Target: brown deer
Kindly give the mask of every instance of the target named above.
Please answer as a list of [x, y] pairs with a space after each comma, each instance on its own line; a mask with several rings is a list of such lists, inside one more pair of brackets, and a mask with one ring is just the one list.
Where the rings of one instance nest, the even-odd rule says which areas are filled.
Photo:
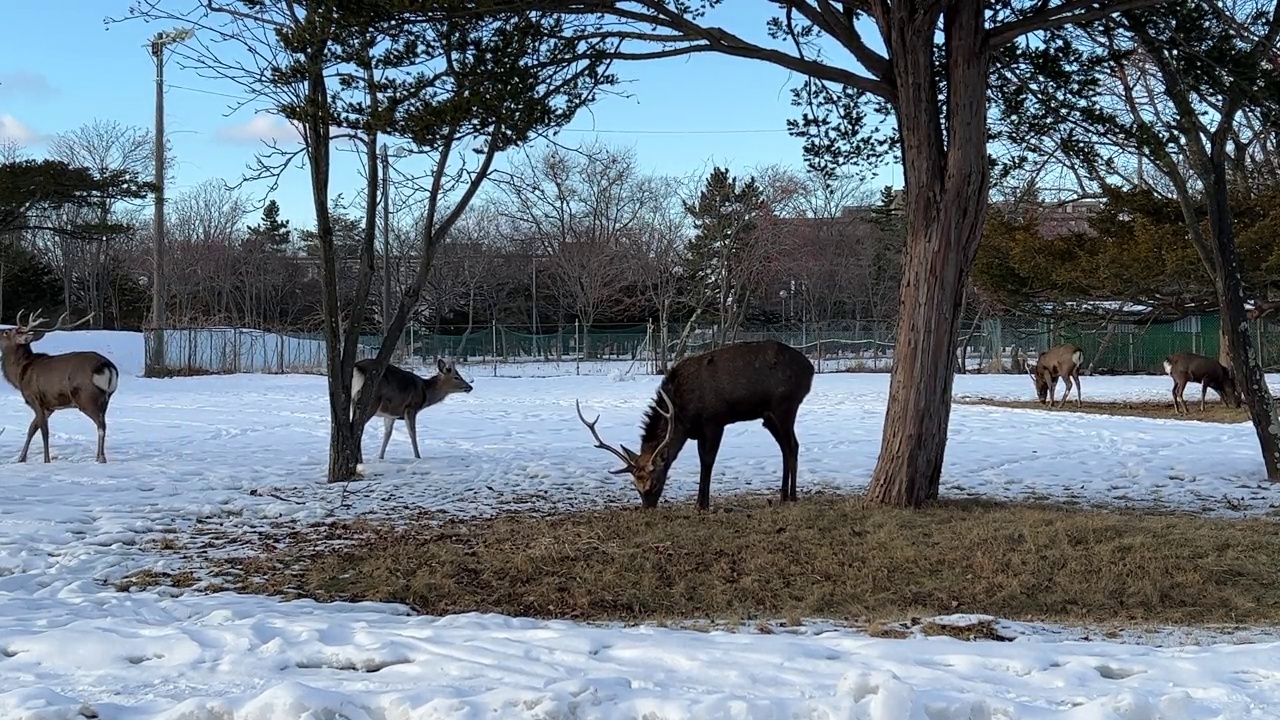
[[1069, 343], [1054, 347], [1040, 354], [1036, 362], [1026, 366], [1034, 383], [1040, 404], [1045, 404], [1047, 397], [1049, 406], [1053, 407], [1056, 401], [1056, 386], [1060, 377], [1066, 386], [1060, 407], [1064, 406], [1070, 395], [1074, 377], [1077, 398], [1076, 403], [1078, 407], [1082, 405], [1079, 367], [1083, 360], [1083, 351], [1077, 346]]
[[[430, 378], [422, 378], [414, 373], [388, 364], [375, 391], [375, 415], [384, 418], [384, 434], [378, 458], [383, 459], [397, 419], [403, 419], [407, 426], [415, 460], [420, 458], [416, 429], [416, 417], [423, 409], [439, 403], [452, 393], [469, 393], [474, 389], [457, 371], [453, 364], [438, 358], [437, 363], [438, 374]], [[374, 359], [365, 359], [357, 362], [354, 369], [352, 388], [352, 417], [356, 410], [356, 404], [366, 380], [366, 376], [373, 372]]]
[[97, 428], [96, 462], [105, 463], [106, 414], [111, 398], [118, 387], [119, 371], [113, 362], [97, 352], [81, 351], [50, 355], [33, 351], [31, 345], [41, 339], [49, 332], [74, 328], [90, 320], [91, 314], [70, 325], [63, 325], [68, 315], [63, 313], [53, 328], [35, 329], [48, 320], [33, 314], [24, 322], [19, 311], [15, 327], [0, 332], [0, 361], [5, 379], [22, 394], [24, 402], [35, 412], [18, 462], [26, 462], [30, 445], [38, 429], [42, 435], [44, 463], [51, 463], [48, 419], [55, 411], [75, 407], [92, 420]]
[[1188, 382], [1199, 382], [1201, 386], [1200, 410], [1203, 412], [1206, 408], [1205, 401], [1208, 389], [1212, 388], [1218, 393], [1224, 405], [1229, 404], [1238, 408], [1241, 404], [1231, 371], [1216, 359], [1189, 352], [1180, 352], [1168, 356], [1163, 364], [1165, 372], [1171, 376], [1174, 381], [1173, 392], [1175, 411], [1180, 414], [1189, 412], [1183, 393]]
[[639, 454], [622, 445], [621, 451], [605, 443], [594, 428], [600, 417], [589, 423], [575, 400], [579, 419], [595, 438], [595, 447], [612, 453], [626, 464], [610, 474], [630, 473], [644, 508], [654, 508], [659, 503], [670, 468], [689, 438], [697, 441], [701, 468], [696, 508], [706, 511], [709, 507], [711, 476], [726, 425], [760, 419], [779, 445], [783, 458], [781, 501], [795, 501], [799, 446], [794, 427], [799, 407], [810, 391], [815, 370], [811, 362], [798, 350], [773, 340], [732, 344], [681, 360], [670, 369], [659, 386], [656, 397], [645, 416]]

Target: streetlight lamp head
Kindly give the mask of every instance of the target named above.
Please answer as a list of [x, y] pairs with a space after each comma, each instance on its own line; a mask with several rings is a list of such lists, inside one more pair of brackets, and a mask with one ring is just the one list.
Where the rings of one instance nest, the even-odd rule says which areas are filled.
[[178, 28], [165, 31], [161, 31], [156, 33], [152, 40], [153, 46], [162, 46], [184, 42], [194, 36], [194, 32], [192, 28], [188, 27]]

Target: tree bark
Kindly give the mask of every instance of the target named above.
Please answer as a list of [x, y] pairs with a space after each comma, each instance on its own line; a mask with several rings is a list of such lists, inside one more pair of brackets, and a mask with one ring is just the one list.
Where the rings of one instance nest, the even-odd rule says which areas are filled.
[[989, 173], [986, 146], [988, 53], [985, 44], [982, 0], [956, 0], [946, 8], [944, 23], [948, 53], [947, 131], [945, 145], [933, 64], [932, 19], [917, 17], [914, 4], [894, 4], [890, 38], [898, 100], [896, 111], [902, 146], [906, 194], [907, 236], [894, 357], [881, 451], [865, 501], [871, 505], [917, 507], [937, 498], [946, 444], [963, 294], [986, 216]]
[[1268, 479], [1280, 483], [1280, 418], [1257, 354], [1246, 312], [1243, 283], [1227, 189], [1225, 147], [1211, 147], [1212, 184], [1208, 205], [1209, 227], [1221, 273], [1215, 278], [1220, 302], [1220, 322], [1225, 341], [1224, 345], [1242, 402], [1246, 405], [1259, 442]]

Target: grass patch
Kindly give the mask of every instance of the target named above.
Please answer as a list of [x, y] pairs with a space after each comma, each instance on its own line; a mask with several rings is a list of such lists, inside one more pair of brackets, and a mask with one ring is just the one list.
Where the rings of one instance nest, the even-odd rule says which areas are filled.
[[1033, 400], [1015, 401], [980, 398], [965, 398], [956, 400], [957, 404], [994, 406], [999, 407], [1040, 410], [1048, 412], [1075, 412], [1094, 414], [1222, 423], [1237, 423], [1250, 421], [1246, 408], [1233, 408], [1213, 399], [1207, 401], [1204, 413], [1199, 410], [1197, 393], [1197, 400], [1188, 399], [1190, 414], [1179, 414], [1174, 410], [1172, 399], [1167, 402], [1096, 402], [1085, 401], [1081, 407], [1076, 407], [1074, 401], [1069, 402], [1065, 408], [1049, 408]]
[[[921, 511], [867, 510], [854, 497], [810, 494], [794, 505], [776, 508], [759, 498], [726, 497], [721, 511], [701, 515], [682, 504], [648, 512], [629, 507], [540, 517], [509, 515], [481, 521], [452, 521], [392, 526], [354, 520], [295, 529], [287, 542], [271, 541], [254, 554], [225, 560], [191, 555], [222, 588], [262, 594], [331, 600], [391, 600], [434, 615], [473, 611], [586, 621], [743, 623], [763, 620], [821, 618], [851, 623], [950, 613], [979, 613], [1014, 619], [1093, 624], [1132, 623], [1195, 625], [1280, 623], [1280, 533], [1274, 520], [1229, 520], [1180, 515], [967, 501], [942, 503]], [[146, 586], [167, 578], [134, 576], [127, 584]]]

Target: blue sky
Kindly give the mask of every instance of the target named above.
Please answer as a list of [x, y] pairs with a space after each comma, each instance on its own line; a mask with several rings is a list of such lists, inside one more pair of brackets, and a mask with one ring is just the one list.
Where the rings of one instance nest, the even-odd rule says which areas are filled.
[[[802, 164], [800, 142], [785, 133], [785, 121], [794, 115], [787, 90], [793, 80], [787, 72], [762, 63], [705, 54], [697, 57], [628, 64], [619, 68], [631, 98], [608, 97], [575, 118], [559, 141], [570, 146], [595, 139], [617, 146], [633, 148], [642, 167], [652, 172], [685, 175], [706, 170], [715, 162], [739, 170], [770, 163]], [[43, 154], [45, 138], [100, 118], [150, 128], [154, 111], [154, 64], [144, 44], [160, 26], [133, 22], [105, 26], [104, 17], [124, 15], [128, 0], [5, 0], [0, 27], [0, 136], [23, 141], [34, 155]], [[166, 122], [177, 169], [171, 196], [214, 176], [232, 182], [242, 178], [263, 137], [280, 131], [277, 121], [246, 109], [228, 116], [229, 94], [237, 95], [236, 86], [203, 80], [171, 63], [166, 66]], [[274, 196], [295, 225], [310, 226], [310, 188], [305, 170], [291, 171]], [[735, 18], [734, 26], [761, 30], [771, 4], [757, 1], [738, 8], [758, 15]], [[333, 190], [351, 196], [361, 184], [352, 167], [337, 168]], [[875, 178], [876, 185], [901, 183], [901, 173], [887, 169]], [[267, 191], [265, 184], [247, 188], [255, 199]]]

